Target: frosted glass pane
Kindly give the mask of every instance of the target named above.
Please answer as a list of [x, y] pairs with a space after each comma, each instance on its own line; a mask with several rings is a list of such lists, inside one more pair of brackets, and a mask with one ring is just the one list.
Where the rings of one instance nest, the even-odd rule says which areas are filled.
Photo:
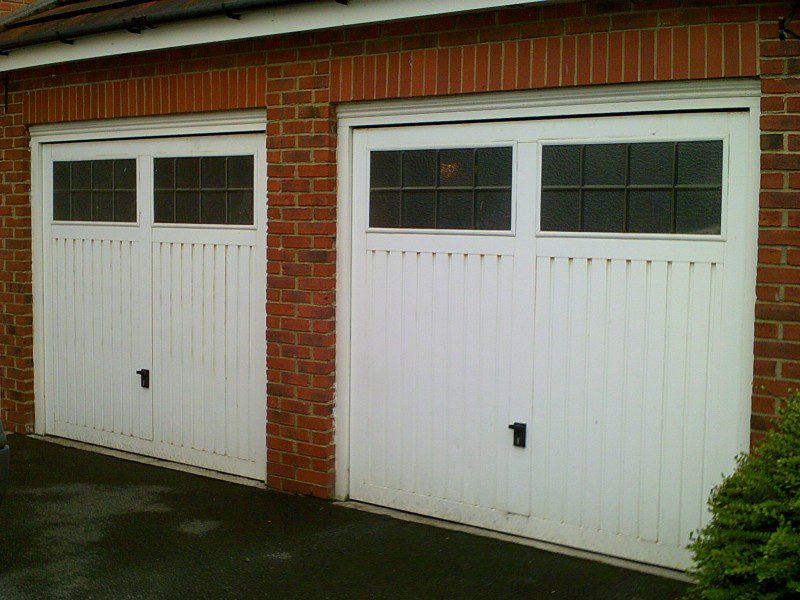
[[476, 228], [484, 230], [508, 230], [511, 226], [511, 191], [476, 191], [477, 218]]
[[[254, 198], [252, 190], [236, 190], [227, 192], [227, 218], [226, 222], [229, 224], [252, 224], [254, 220]], [[212, 221], [203, 220], [204, 223], [211, 223]]]
[[370, 193], [369, 227], [384, 227], [389, 228], [401, 226], [400, 215], [401, 217], [401, 207], [400, 192], [380, 191], [374, 191]]
[[632, 144], [630, 152], [630, 185], [672, 185], [674, 177], [673, 171], [674, 167], [674, 143], [646, 143]]
[[226, 222], [226, 193], [222, 190], [203, 190], [201, 193], [201, 222], [209, 224], [221, 224]]
[[[92, 194], [92, 221], [114, 221], [113, 198], [113, 192], [109, 191], [94, 191]], [[109, 176], [112, 171], [109, 169]]]
[[437, 154], [436, 150], [415, 150], [411, 151], [405, 151], [403, 159], [403, 188], [414, 187], [435, 187], [437, 183]]
[[720, 186], [722, 179], [722, 153], [723, 145], [721, 140], [705, 141], [683, 142], [678, 143], [677, 176], [677, 183], [683, 185], [703, 185]]
[[629, 191], [628, 208], [628, 226], [627, 231], [634, 233], [670, 233], [672, 229], [672, 191], [658, 190], [649, 190], [645, 191]]
[[254, 186], [254, 158], [251, 154], [250, 155], [234, 156], [227, 157], [227, 188], [237, 188], [252, 189]]
[[199, 191], [177, 191], [175, 194], [175, 223], [200, 223], [200, 212]]
[[588, 190], [584, 192], [583, 205], [583, 231], [596, 232], [617, 232], [624, 231], [624, 218], [625, 192], [621, 190]]
[[584, 160], [584, 185], [625, 185], [626, 181], [627, 159], [627, 144], [598, 144], [586, 146]]
[[545, 231], [580, 231], [580, 191], [542, 191], [541, 217], [541, 229]]
[[582, 145], [565, 145], [553, 146], [547, 145], [542, 148], [542, 185], [547, 186], [579, 186], [581, 182], [581, 159]]
[[370, 195], [369, 222], [371, 227], [429, 229], [509, 229], [511, 220], [511, 195], [513, 147], [504, 147], [427, 149], [395, 151], [373, 151], [370, 155]]
[[176, 166], [175, 170], [176, 186], [179, 189], [198, 189], [200, 186], [200, 160], [197, 158], [186, 157], [176, 158]]
[[70, 219], [78, 221], [91, 221], [92, 207], [91, 191], [79, 191], [71, 193], [71, 212]]
[[134, 190], [136, 189], [136, 161], [131, 159], [119, 160], [114, 161], [114, 185], [115, 189]]
[[67, 191], [55, 191], [53, 195], [53, 220], [70, 220], [70, 193]]
[[435, 192], [411, 192], [403, 192], [402, 203], [402, 226], [405, 228], [419, 228], [430, 229], [436, 227], [436, 196]]
[[136, 194], [132, 191], [116, 191], [114, 194], [114, 221], [121, 222], [136, 222]]
[[154, 208], [154, 218], [155, 222], [164, 223], [175, 223], [175, 205], [174, 192], [170, 191], [155, 191]]
[[512, 147], [493, 147], [491, 148], [481, 148], [477, 149], [475, 154], [476, 170], [476, 184], [479, 186], [501, 186], [510, 187], [512, 178]]
[[53, 162], [53, 188], [56, 190], [69, 190], [71, 186], [70, 183], [70, 162]]
[[92, 172], [92, 190], [109, 190], [113, 189], [113, 161], [107, 160], [101, 161], [93, 161]]
[[676, 213], [676, 233], [705, 234], [718, 234], [722, 231], [720, 227], [721, 213], [721, 192], [716, 190], [708, 191], [682, 190], [677, 192]]
[[374, 151], [370, 153], [370, 185], [372, 188], [385, 187], [400, 187], [402, 183], [401, 174], [401, 161], [402, 153], [399, 151]]
[[[658, 142], [547, 146], [543, 148], [541, 223], [543, 230], [649, 233], [720, 233], [723, 144], [718, 140], [704, 141]], [[580, 206], [580, 218], [576, 218], [576, 206]], [[582, 172], [582, 180], [575, 173]]]
[[202, 159], [201, 166], [201, 184], [204, 189], [224, 189], [226, 186], [226, 161], [225, 157], [207, 157]]
[[439, 152], [439, 187], [473, 187], [475, 177], [474, 168], [474, 151], [471, 149], [444, 149]]
[[439, 191], [438, 206], [437, 227], [444, 229], [472, 229], [474, 226], [473, 216], [474, 204], [473, 192], [469, 191]]
[[91, 189], [91, 161], [76, 161], [71, 163], [71, 189], [75, 190], [77, 189], [86, 190]]
[[175, 189], [174, 167], [175, 159], [171, 158], [156, 158], [154, 161], [154, 171], [155, 189]]

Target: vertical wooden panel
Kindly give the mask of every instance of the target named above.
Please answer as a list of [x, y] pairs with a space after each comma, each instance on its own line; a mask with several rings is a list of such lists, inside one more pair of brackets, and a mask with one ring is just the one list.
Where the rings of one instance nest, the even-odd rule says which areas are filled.
[[402, 378], [400, 387], [401, 399], [398, 405], [398, 417], [396, 431], [398, 448], [400, 448], [399, 479], [400, 489], [417, 490], [417, 483], [415, 479], [415, 456], [419, 450], [415, 446], [414, 441], [417, 422], [414, 418], [415, 411], [414, 406], [419, 399], [417, 388], [419, 361], [417, 350], [417, 266], [418, 254], [413, 252], [404, 252], [399, 255], [401, 263], [399, 271], [401, 286], [398, 297], [400, 306], [398, 323], [400, 327], [400, 339], [396, 340], [406, 375]]
[[225, 246], [220, 244], [211, 246], [213, 258], [213, 267], [211, 271], [213, 279], [213, 313], [212, 317], [213, 339], [212, 345], [213, 353], [213, 381], [211, 386], [211, 395], [213, 407], [210, 413], [213, 415], [212, 424], [214, 431], [214, 453], [224, 455], [226, 451], [226, 435], [227, 431], [226, 418], [225, 388], [226, 378], [226, 335], [225, 304], [226, 288], [222, 284], [225, 280]]
[[131, 304], [130, 291], [139, 279], [132, 274], [131, 259], [132, 243], [124, 241], [54, 238], [52, 242], [52, 283], [50, 308], [55, 316], [56, 329], [52, 332], [52, 342], [56, 391], [53, 398], [54, 422], [96, 431], [131, 435], [137, 434], [131, 388], [127, 381], [132, 375], [129, 361], [134, 332], [131, 326], [131, 311], [137, 308]]
[[690, 272], [689, 312], [686, 366], [686, 404], [684, 412], [683, 462], [681, 466], [681, 479], [680, 544], [690, 543], [690, 533], [700, 527], [707, 491], [702, 487], [704, 466], [705, 428], [708, 378], [711, 299], [711, 264], [692, 264]]
[[512, 282], [512, 261], [493, 255], [429, 252], [367, 251], [365, 292], [368, 296], [365, 335], [369, 351], [365, 372], [369, 419], [369, 470], [360, 476], [371, 485], [423, 495], [445, 497], [472, 505], [492, 506], [506, 496], [505, 460], [484, 449], [494, 448], [508, 452], [511, 436], [507, 428], [508, 406], [499, 415], [497, 405], [489, 400], [509, 391], [512, 315], [509, 304]]
[[236, 268], [238, 268], [239, 287], [236, 291], [237, 296], [236, 311], [236, 355], [231, 370], [231, 375], [237, 383], [237, 427], [239, 442], [238, 452], [234, 456], [240, 459], [248, 460], [252, 445], [249, 432], [249, 424], [253, 417], [251, 406], [253, 395], [250, 386], [251, 361], [249, 336], [252, 335], [250, 318], [251, 304], [251, 286], [253, 279], [253, 274], [249, 271], [251, 247], [247, 246], [239, 246], [238, 261]]
[[435, 380], [437, 376], [437, 366], [434, 362], [434, 276], [434, 253], [425, 252], [418, 255], [418, 276], [416, 282], [416, 335], [415, 351], [418, 361], [415, 398], [413, 398], [414, 408], [412, 416], [415, 433], [413, 443], [415, 451], [414, 458], [415, 483], [416, 489], [420, 494], [431, 495], [434, 462], [439, 459], [432, 456], [433, 440], [439, 429], [434, 421], [435, 391]]
[[566, 477], [563, 521], [580, 526], [582, 518], [582, 492], [586, 446], [586, 418], [587, 409], [586, 396], [591, 387], [586, 377], [587, 365], [588, 327], [588, 260], [581, 258], [570, 260], [569, 275], [569, 290], [567, 309], [569, 316], [569, 326], [564, 334], [567, 338], [569, 360], [566, 402], [566, 415], [567, 427], [564, 439], [566, 443]]
[[447, 325], [447, 337], [448, 343], [444, 358], [448, 364], [447, 379], [447, 396], [449, 400], [449, 409], [451, 426], [447, 429], [447, 445], [448, 461], [446, 497], [458, 502], [463, 501], [463, 487], [465, 460], [463, 452], [466, 443], [465, 434], [465, 422], [469, 417], [464, 410], [452, 410], [463, 406], [465, 395], [466, 352], [465, 337], [466, 316], [464, 291], [465, 287], [465, 256], [461, 254], [449, 254], [450, 263]]
[[[569, 366], [568, 330], [570, 317], [569, 311], [570, 299], [569, 271], [572, 259], [557, 257], [552, 260], [551, 284], [548, 302], [550, 309], [550, 319], [547, 324], [550, 359], [547, 373], [542, 376], [549, 380], [545, 394], [538, 398], [544, 402], [547, 417], [543, 422], [547, 424], [547, 474], [545, 479], [547, 488], [547, 518], [556, 521], [562, 521], [566, 495], [567, 467], [566, 454], [561, 452], [563, 441], [571, 424], [567, 421], [567, 409]], [[561, 398], [560, 402], [549, 401], [553, 398]]]
[[482, 256], [471, 254], [464, 258], [464, 286], [463, 290], [464, 320], [462, 325], [464, 358], [462, 395], [460, 404], [462, 417], [461, 444], [462, 450], [459, 457], [463, 462], [463, 473], [461, 497], [462, 501], [474, 505], [478, 503], [479, 481], [479, 456], [484, 446], [481, 442], [481, 432], [489, 424], [480, 422], [480, 372], [487, 370], [491, 364], [481, 364], [480, 359], [481, 346], [485, 341], [479, 337], [481, 318], [481, 288], [483, 283], [481, 269]]
[[[512, 386], [512, 379], [518, 380], [517, 375], [512, 369], [509, 357], [513, 334], [518, 325], [514, 320], [514, 313], [512, 304], [513, 292], [514, 260], [511, 256], [498, 257], [498, 276], [496, 307], [497, 305], [496, 325], [497, 337], [495, 358], [496, 378], [496, 397], [500, 400], [492, 402], [484, 397], [484, 402], [491, 407], [491, 422], [497, 423], [500, 428], [510, 419], [510, 402]], [[516, 488], [525, 487], [511, 481], [509, 463], [509, 453], [508, 431], [504, 429], [494, 437], [494, 444], [487, 446], [487, 460], [492, 460], [494, 464], [496, 506], [510, 512], [516, 509], [517, 513], [525, 514], [530, 511], [528, 491], [519, 494], [525, 507], [512, 506], [509, 491], [510, 484]]]
[[442, 252], [433, 255], [433, 303], [432, 318], [434, 325], [432, 333], [432, 355], [434, 363], [433, 398], [433, 424], [431, 430], [430, 447], [432, 460], [430, 494], [435, 497], [444, 498], [447, 493], [447, 478], [450, 467], [448, 448], [450, 441], [450, 427], [440, 427], [445, 422], [452, 423], [450, 406], [448, 401], [449, 369], [448, 357], [451, 350], [448, 343], [449, 309], [451, 289], [449, 285], [451, 264], [450, 257]]
[[608, 288], [608, 265], [605, 259], [590, 259], [588, 273], [588, 297], [592, 299], [588, 306], [587, 323], [587, 382], [589, 386], [586, 401], [586, 423], [584, 459], [583, 503], [581, 525], [596, 530], [600, 528], [601, 514], [602, 466], [603, 457], [602, 448], [605, 423], [604, 415], [605, 401], [602, 392], [605, 380], [605, 358], [607, 338], [609, 334], [606, 325], [606, 312]]
[[498, 359], [502, 360], [503, 352], [498, 344], [501, 325], [498, 320], [498, 295], [500, 288], [498, 269], [500, 258], [495, 256], [482, 256], [479, 276], [479, 317], [475, 325], [477, 338], [476, 355], [477, 362], [473, 367], [478, 380], [475, 396], [474, 429], [479, 448], [475, 462], [476, 477], [479, 481], [476, 491], [475, 503], [481, 506], [498, 506], [497, 491], [497, 479], [504, 476], [502, 464], [505, 453], [499, 445], [504, 441], [508, 444], [508, 431], [501, 428], [504, 422], [495, 417], [496, 409], [491, 399], [503, 397], [499, 395]]
[[666, 341], [665, 406], [662, 422], [662, 458], [660, 467], [661, 479], [659, 518], [659, 541], [672, 545], [678, 545], [681, 536], [680, 529], [681, 465], [683, 460], [684, 421], [686, 402], [686, 364], [688, 325], [689, 273], [690, 267], [689, 263], [672, 263], [670, 267], [668, 281], [668, 293]]
[[639, 488], [639, 538], [656, 543], [658, 539], [659, 500], [661, 487], [660, 466], [662, 458], [662, 424], [665, 405], [665, 334], [667, 330], [668, 278], [668, 262], [648, 262], [647, 287], [647, 306], [645, 318], [646, 328], [644, 389], [642, 398], [643, 410], [641, 457], [641, 478]]
[[609, 279], [606, 309], [606, 325], [608, 334], [604, 357], [597, 357], [605, 362], [604, 385], [601, 389], [604, 401], [603, 416], [605, 423], [603, 430], [602, 457], [601, 530], [618, 533], [620, 524], [620, 499], [622, 480], [621, 476], [623, 399], [625, 351], [625, 337], [627, 282], [627, 260], [611, 260], [608, 264], [608, 275]]
[[153, 243], [154, 280], [153, 301], [154, 363], [163, 374], [156, 392], [155, 406], [158, 440], [170, 446], [252, 462], [256, 460], [255, 436], [259, 433], [253, 422], [257, 369], [263, 369], [263, 364], [258, 358], [258, 310], [251, 305], [254, 254], [250, 246], [209, 243]]
[[386, 345], [381, 348], [387, 357], [382, 380], [388, 389], [386, 400], [386, 419], [384, 424], [386, 472], [384, 481], [389, 488], [398, 489], [401, 479], [401, 462], [404, 458], [401, 453], [402, 417], [402, 407], [406, 400], [403, 391], [404, 382], [408, 374], [398, 367], [405, 359], [401, 352], [402, 320], [402, 252], [388, 252], [387, 263], [386, 323]]
[[627, 274], [628, 281], [626, 303], [625, 345], [626, 349], [624, 372], [622, 436], [621, 489], [620, 504], [620, 533], [631, 538], [637, 538], [639, 525], [640, 483], [642, 458], [643, 426], [644, 383], [648, 375], [648, 367], [645, 358], [647, 307], [647, 276], [648, 262], [640, 261], [628, 261]]
[[387, 375], [388, 361], [386, 343], [388, 300], [388, 252], [372, 252], [371, 257], [371, 269], [372, 275], [369, 280], [371, 291], [369, 334], [369, 350], [375, 361], [373, 369], [368, 371], [369, 384], [368, 385], [370, 401], [369, 405], [370, 471], [370, 480], [381, 486], [386, 485], [385, 472], [387, 416], [377, 401], [385, 387], [383, 377]]
[[[545, 517], [548, 513], [547, 501], [549, 452], [550, 448], [547, 398], [550, 393], [550, 376], [551, 354], [550, 349], [551, 327], [552, 287], [553, 281], [551, 276], [552, 260], [548, 257], [537, 258], [536, 271], [536, 288], [534, 315], [534, 340], [535, 350], [534, 355], [532, 429], [529, 442], [532, 454], [539, 458], [532, 463], [531, 484], [531, 499], [530, 506], [531, 514], [540, 517]], [[534, 424], [539, 423], [548, 424], [543, 428]]]

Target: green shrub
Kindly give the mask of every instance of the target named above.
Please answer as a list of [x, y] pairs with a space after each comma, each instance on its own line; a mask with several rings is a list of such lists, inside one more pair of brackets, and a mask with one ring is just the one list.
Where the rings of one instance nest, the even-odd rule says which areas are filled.
[[769, 433], [753, 453], [739, 456], [737, 470], [712, 491], [709, 502], [713, 520], [697, 534], [689, 548], [694, 552], [695, 567], [692, 573], [696, 583], [692, 591], [694, 597], [712, 600], [728, 600], [800, 598], [800, 396], [795, 394], [785, 403], [778, 429]]

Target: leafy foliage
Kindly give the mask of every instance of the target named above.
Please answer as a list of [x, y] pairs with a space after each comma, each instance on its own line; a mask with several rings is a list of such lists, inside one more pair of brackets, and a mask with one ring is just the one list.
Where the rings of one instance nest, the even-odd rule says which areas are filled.
[[709, 502], [713, 520], [700, 531], [690, 547], [694, 554], [695, 568], [692, 572], [696, 583], [692, 591], [693, 597], [711, 600], [729, 600], [800, 598], [800, 396], [794, 394], [785, 404], [778, 429], [769, 433], [755, 451], [738, 457], [736, 471], [725, 479], [712, 493]]

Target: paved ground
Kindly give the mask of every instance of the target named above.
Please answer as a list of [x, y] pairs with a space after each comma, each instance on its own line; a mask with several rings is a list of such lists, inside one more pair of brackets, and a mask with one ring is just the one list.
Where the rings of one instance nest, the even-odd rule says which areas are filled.
[[308, 498], [294, 497], [91, 453], [18, 436], [12, 436], [12, 488], [0, 510], [0, 598], [347, 598], [483, 598], [672, 599], [686, 591], [682, 583], [562, 556], [514, 544], [361, 512]]

